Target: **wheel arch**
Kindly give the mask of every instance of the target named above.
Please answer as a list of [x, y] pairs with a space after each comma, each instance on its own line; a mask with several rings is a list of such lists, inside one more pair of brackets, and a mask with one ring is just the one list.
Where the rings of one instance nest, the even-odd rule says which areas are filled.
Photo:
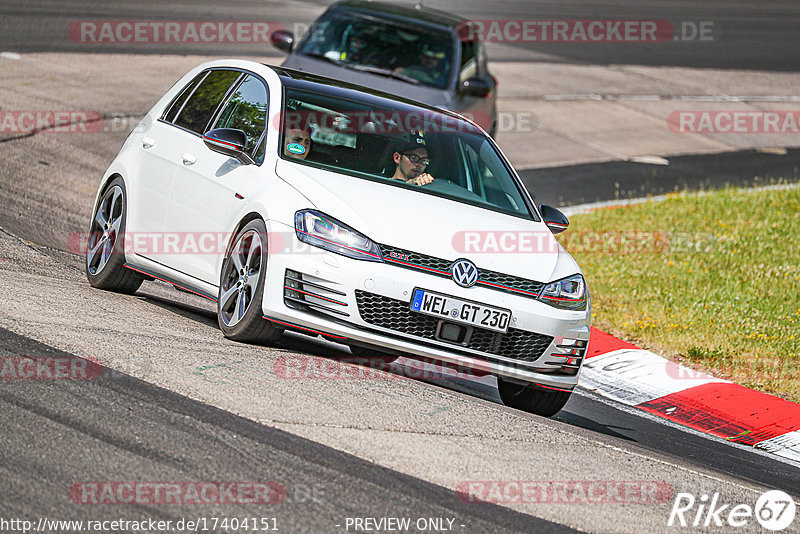
[[[229, 253], [237, 235], [241, 229], [253, 220], [261, 220], [266, 225], [266, 219], [260, 212], [253, 210], [240, 217], [238, 222], [232, 229], [229, 235], [225, 251], [225, 257]], [[223, 260], [224, 262], [224, 255]]]
[[101, 183], [95, 198], [93, 207], [92, 216], [93, 216], [97, 209], [98, 203], [109, 187], [112, 182], [117, 178], [121, 179], [125, 185], [126, 191], [127, 193], [127, 183], [125, 179], [121, 173], [117, 171], [108, 174]]

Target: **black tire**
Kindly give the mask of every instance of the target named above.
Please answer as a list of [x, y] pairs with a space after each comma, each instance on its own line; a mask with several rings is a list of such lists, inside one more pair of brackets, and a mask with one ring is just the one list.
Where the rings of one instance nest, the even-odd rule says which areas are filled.
[[101, 195], [92, 217], [86, 251], [85, 271], [90, 285], [97, 288], [128, 294], [136, 293], [144, 278], [134, 271], [124, 267], [125, 260], [124, 246], [127, 212], [127, 194], [124, 182], [121, 177], [117, 177], [108, 184]]
[[358, 345], [349, 345], [351, 353], [358, 358], [367, 359], [373, 361], [380, 361], [386, 364], [390, 364], [395, 361], [401, 356], [397, 355], [393, 355], [382, 351], [376, 348], [367, 347]]
[[560, 411], [568, 401], [572, 392], [552, 391], [539, 388], [530, 384], [522, 384], [514, 382], [506, 381], [498, 376], [498, 389], [502, 400], [505, 405], [511, 407], [546, 417], [551, 417]]
[[[266, 276], [267, 258], [267, 234], [264, 222], [257, 218], [245, 225], [237, 234], [230, 249], [226, 253], [221, 270], [217, 309], [218, 323], [225, 337], [235, 341], [251, 343], [269, 343], [279, 338], [283, 330], [263, 318], [262, 301]], [[255, 286], [251, 283], [254, 274], [259, 275]], [[246, 309], [241, 314], [241, 305]]]

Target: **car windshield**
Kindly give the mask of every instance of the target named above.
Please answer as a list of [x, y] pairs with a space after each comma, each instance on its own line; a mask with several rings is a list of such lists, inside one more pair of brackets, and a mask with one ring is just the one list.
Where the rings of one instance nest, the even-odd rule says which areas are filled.
[[342, 11], [330, 11], [315, 22], [298, 47], [298, 53], [331, 62], [344, 67], [402, 80], [411, 83], [445, 89], [449, 86], [454, 48], [453, 39], [450, 33], [425, 26], [395, 25], [388, 21], [381, 21]]
[[486, 135], [467, 121], [448, 114], [418, 108], [398, 102], [392, 108], [376, 106], [373, 102], [356, 101], [299, 89], [287, 88], [282, 121], [283, 138], [281, 156], [288, 160], [419, 192], [438, 196], [487, 209], [528, 219], [535, 219], [510, 168]]

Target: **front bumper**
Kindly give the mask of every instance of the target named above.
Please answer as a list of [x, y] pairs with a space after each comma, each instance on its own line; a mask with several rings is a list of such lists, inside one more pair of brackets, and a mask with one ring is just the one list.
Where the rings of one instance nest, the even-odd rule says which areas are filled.
[[[537, 384], [541, 387], [570, 390], [576, 385], [588, 341], [590, 309], [579, 311], [557, 309], [534, 299], [476, 286], [464, 289], [448, 279], [397, 267], [390, 264], [355, 260], [312, 247], [303, 247], [303, 252], [273, 254], [269, 256], [262, 309], [265, 317], [281, 325], [312, 333], [321, 333], [334, 340], [344, 343], [366, 344], [437, 360], [501, 376], [507, 379]], [[507, 335], [501, 334], [496, 345], [484, 342], [467, 345], [437, 339], [423, 331], [400, 327], [396, 321], [421, 317], [406, 309], [416, 287], [511, 310], [512, 318]], [[394, 306], [395, 314], [371, 314], [363, 307], [375, 303]], [[578, 340], [584, 343], [580, 356], [567, 358], [565, 346]], [[519, 345], [523, 349], [530, 348], [531, 352], [515, 356], [509, 346], [516, 339], [525, 339], [528, 345]], [[572, 364], [570, 374], [558, 371], [565, 360]], [[299, 287], [290, 280], [299, 276], [310, 284]], [[280, 232], [293, 232], [293, 228], [281, 225]], [[485, 341], [488, 332], [479, 332]], [[388, 317], [393, 320], [384, 321], [375, 318]], [[359, 303], [365, 313], [359, 313]], [[517, 337], [505, 339], [513, 333]], [[313, 305], [302, 305], [303, 300]], [[322, 299], [308, 295], [320, 295]]]

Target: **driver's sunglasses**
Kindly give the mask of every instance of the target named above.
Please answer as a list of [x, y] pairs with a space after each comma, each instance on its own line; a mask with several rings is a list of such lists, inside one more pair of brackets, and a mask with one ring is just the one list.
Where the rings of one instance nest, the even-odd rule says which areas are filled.
[[407, 157], [412, 164], [416, 164], [420, 163], [426, 166], [431, 163], [431, 159], [427, 157], [423, 158], [414, 154], [404, 153], [403, 155]]

